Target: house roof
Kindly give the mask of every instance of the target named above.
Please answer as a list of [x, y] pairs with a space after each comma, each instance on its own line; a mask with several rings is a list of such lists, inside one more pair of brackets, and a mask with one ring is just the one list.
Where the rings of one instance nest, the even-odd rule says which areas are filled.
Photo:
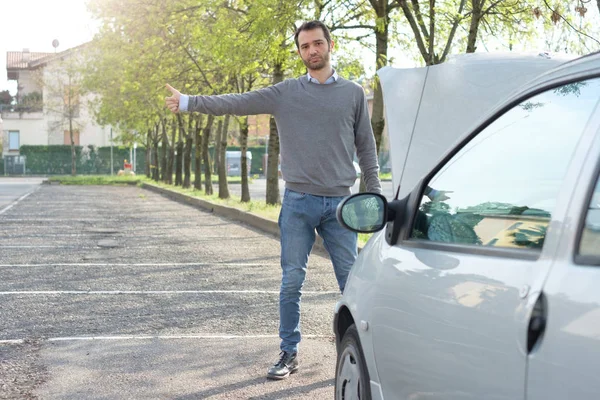
[[[7, 70], [36, 68], [54, 60], [59, 58], [63, 58], [78, 50], [87, 46], [91, 42], [87, 42], [82, 44], [62, 51], [57, 53], [20, 51], [18, 52], [7, 52], [7, 61], [6, 66]], [[28, 60], [23, 56], [28, 54]]]
[[[8, 51], [7, 54], [7, 59], [6, 66], [7, 70], [10, 69], [26, 69], [32, 66], [31, 64], [35, 62], [50, 56], [54, 55], [54, 53], [30, 52], [12, 52]], [[29, 59], [23, 57], [28, 54], [29, 55]]]

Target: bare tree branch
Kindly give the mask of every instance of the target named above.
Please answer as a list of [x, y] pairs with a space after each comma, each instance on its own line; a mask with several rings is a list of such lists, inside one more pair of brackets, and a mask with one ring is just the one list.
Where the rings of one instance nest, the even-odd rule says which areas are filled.
[[[593, 37], [579, 30], [572, 25], [570, 23], [567, 19], [555, 10], [548, 4], [547, 0], [543, 0], [547, 8], [558, 15], [563, 21], [567, 23], [567, 25], [573, 29], [573, 30], [581, 35], [585, 36], [594, 41], [600, 45], [600, 41], [599, 41]], [[600, 1], [600, 0], [596, 0], [599, 1]]]
[[429, 50], [430, 60], [433, 65], [435, 59], [435, 51], [434, 47], [435, 43], [435, 0], [429, 0], [430, 10], [430, 15], [429, 19], [430, 25]]
[[[482, 11], [482, 15], [488, 14], [493, 9], [501, 3], [504, 1], [502, 0], [497, 0], [497, 1], [492, 3], [488, 8]], [[507, 6], [509, 6], [508, 4]]]
[[460, 6], [452, 24], [452, 28], [451, 29], [440, 61], [444, 62], [446, 58], [449, 53], [452, 43], [458, 27], [462, 19], [462, 13], [464, 8], [466, 4], [466, 0], [461, 0]]
[[429, 59], [429, 55], [427, 53], [422, 36], [416, 21], [408, 5], [406, 0], [397, 0], [399, 5], [403, 11], [404, 15], [405, 15], [414, 34], [416, 39], [417, 45], [424, 59]]
[[375, 30], [376, 28], [375, 26], [369, 25], [348, 25], [344, 26], [335, 26], [331, 28], [330, 27], [330, 31], [340, 30], [357, 29], [368, 29]]
[[429, 41], [429, 32], [428, 32], [424, 22], [422, 13], [419, 5], [418, 0], [411, 0], [416, 17], [422, 32], [425, 39], [425, 40]]

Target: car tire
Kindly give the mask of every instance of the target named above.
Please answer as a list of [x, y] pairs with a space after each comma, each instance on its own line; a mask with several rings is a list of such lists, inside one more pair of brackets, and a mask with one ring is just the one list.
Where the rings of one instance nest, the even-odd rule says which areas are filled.
[[338, 348], [335, 381], [335, 400], [342, 400], [355, 399], [366, 400], [371, 400], [370, 381], [369, 376], [356, 325], [352, 324], [346, 331]]

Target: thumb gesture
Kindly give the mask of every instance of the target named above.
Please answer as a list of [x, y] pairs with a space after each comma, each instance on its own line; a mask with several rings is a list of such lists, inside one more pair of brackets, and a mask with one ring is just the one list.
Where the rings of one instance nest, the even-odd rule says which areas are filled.
[[172, 112], [177, 113], [179, 110], [179, 103], [181, 95], [181, 93], [177, 90], [168, 84], [166, 84], [166, 89], [168, 89], [171, 93], [171, 97], [165, 97], [166, 103], [166, 105]]

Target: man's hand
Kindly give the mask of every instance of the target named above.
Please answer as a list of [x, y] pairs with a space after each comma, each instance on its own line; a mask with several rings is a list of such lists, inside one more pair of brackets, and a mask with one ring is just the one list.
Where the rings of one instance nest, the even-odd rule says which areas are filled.
[[172, 93], [172, 97], [165, 97], [167, 107], [174, 113], [178, 113], [179, 111], [179, 105], [181, 94], [180, 92], [168, 84], [166, 84], [166, 88]]

